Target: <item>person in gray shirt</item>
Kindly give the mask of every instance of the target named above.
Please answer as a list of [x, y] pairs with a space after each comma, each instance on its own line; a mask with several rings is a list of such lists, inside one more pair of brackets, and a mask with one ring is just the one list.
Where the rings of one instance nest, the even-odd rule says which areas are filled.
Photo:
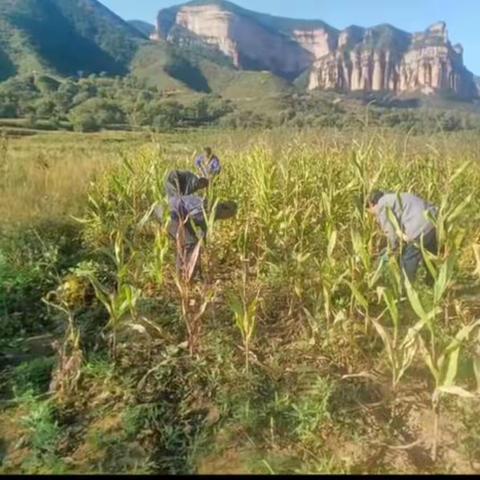
[[[436, 255], [438, 251], [437, 236], [436, 228], [431, 219], [436, 218], [438, 211], [436, 207], [415, 195], [407, 193], [386, 193], [375, 190], [369, 198], [367, 208], [370, 213], [376, 217], [379, 224], [388, 239], [393, 250], [401, 253], [400, 264], [407, 278], [413, 283], [420, 265], [424, 261], [421, 249], [422, 241], [424, 249]], [[433, 285], [434, 279], [427, 267], [427, 285]]]

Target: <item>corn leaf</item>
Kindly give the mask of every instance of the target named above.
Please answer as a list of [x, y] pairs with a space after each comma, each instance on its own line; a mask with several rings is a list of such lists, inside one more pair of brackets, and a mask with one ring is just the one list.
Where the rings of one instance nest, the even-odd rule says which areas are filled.
[[460, 387], [456, 386], [442, 386], [437, 389], [439, 393], [444, 393], [452, 395], [455, 395], [464, 398], [468, 398], [472, 399], [477, 397], [472, 393]]
[[349, 285], [352, 292], [355, 298], [360, 305], [366, 310], [368, 310], [369, 305], [367, 300], [363, 294], [353, 285], [353, 283], [347, 281], [346, 283]]
[[429, 321], [430, 317], [425, 311], [423, 307], [419, 298], [418, 294], [411, 284], [408, 278], [405, 278], [405, 283], [407, 295], [411, 306], [419, 318], [425, 322]]

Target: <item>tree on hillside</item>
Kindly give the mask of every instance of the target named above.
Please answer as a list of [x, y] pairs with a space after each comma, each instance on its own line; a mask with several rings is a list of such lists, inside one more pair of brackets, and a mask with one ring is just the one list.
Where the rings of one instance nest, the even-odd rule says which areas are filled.
[[40, 118], [50, 118], [58, 115], [58, 108], [57, 104], [52, 97], [41, 97], [35, 104], [35, 109], [36, 115]]
[[157, 110], [152, 123], [153, 127], [157, 130], [169, 130], [176, 127], [179, 123], [183, 116], [183, 106], [179, 102], [173, 101], [166, 101], [168, 102], [159, 103], [157, 106]]
[[125, 115], [118, 105], [110, 101], [96, 98], [92, 98], [84, 102], [70, 111], [69, 118], [75, 130], [86, 132], [97, 131], [102, 128], [113, 124], [117, 124], [125, 122]]
[[0, 118], [15, 118], [17, 115], [17, 104], [15, 100], [4, 94], [0, 94]]
[[41, 94], [46, 95], [57, 91], [61, 83], [55, 79], [49, 76], [45, 75], [39, 75], [35, 80], [35, 87], [39, 90]]

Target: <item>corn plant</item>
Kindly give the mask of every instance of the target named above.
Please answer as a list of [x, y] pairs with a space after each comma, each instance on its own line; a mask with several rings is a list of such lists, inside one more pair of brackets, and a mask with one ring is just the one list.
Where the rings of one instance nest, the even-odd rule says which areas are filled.
[[61, 286], [57, 290], [46, 295], [42, 300], [47, 305], [66, 315], [67, 321], [67, 326], [63, 342], [55, 341], [55, 346], [57, 350], [58, 362], [50, 384], [50, 392], [56, 396], [57, 400], [61, 402], [67, 400], [77, 391], [79, 384], [84, 357], [80, 341], [80, 332], [75, 323], [74, 313], [68, 300], [63, 298]]
[[480, 281], [480, 244], [474, 244], [472, 247], [473, 249], [475, 260], [476, 267], [473, 273]]
[[[432, 456], [435, 461], [437, 455], [437, 445], [441, 395], [445, 393], [467, 397], [472, 395], [454, 384], [457, 375], [460, 346], [470, 335], [474, 329], [480, 325], [480, 321], [475, 322], [461, 329], [450, 344], [445, 346], [441, 345], [438, 338], [438, 326], [435, 321], [441, 310], [441, 303], [452, 278], [455, 256], [447, 259], [440, 269], [435, 282], [433, 297], [433, 303], [429, 309], [425, 308], [421, 301], [418, 293], [407, 278], [405, 280], [407, 296], [413, 309], [420, 319], [418, 329], [418, 338], [422, 348], [423, 358], [433, 378], [435, 387], [432, 396], [432, 408], [434, 419], [432, 450]], [[424, 327], [428, 330], [428, 341], [424, 340], [421, 334]]]
[[249, 362], [251, 347], [251, 342], [255, 331], [257, 310], [259, 300], [258, 297], [250, 302], [248, 302], [244, 296], [239, 297], [232, 295], [229, 302], [232, 311], [235, 317], [235, 323], [241, 334], [245, 356], [245, 370], [248, 374], [249, 368]]
[[[468, 340], [474, 330], [480, 326], [480, 319], [462, 328], [456, 335], [450, 344], [440, 352], [437, 361], [433, 358], [431, 353], [421, 338], [424, 356], [426, 362], [435, 381], [435, 388], [432, 397], [432, 406], [434, 414], [433, 440], [432, 453], [433, 460], [435, 461], [437, 457], [437, 448], [441, 401], [442, 398], [445, 394], [458, 396], [464, 398], [475, 398], [474, 394], [455, 384], [458, 371], [460, 349], [463, 343]], [[476, 361], [474, 365], [478, 365]]]
[[240, 293], [236, 294], [230, 293], [228, 297], [230, 309], [234, 315], [236, 325], [241, 335], [245, 357], [245, 372], [249, 373], [249, 367], [251, 344], [255, 331], [260, 295], [260, 289], [256, 288], [256, 293], [253, 297], [248, 290], [252, 287], [255, 288], [256, 284], [249, 283], [249, 274], [248, 276], [249, 261], [247, 251], [249, 228], [248, 221], [240, 240], [242, 252], [240, 260], [242, 264], [241, 289]]
[[[165, 281], [166, 258], [167, 258], [169, 248], [168, 231], [168, 220], [164, 225], [163, 218], [156, 217], [156, 221], [161, 224], [155, 229], [155, 238], [151, 255], [151, 259], [143, 269], [145, 274], [159, 287], [163, 286]], [[146, 214], [145, 219], [150, 218], [154, 209], [158, 209], [156, 215], [163, 215], [163, 209], [155, 204], [150, 211]], [[145, 224], [142, 220], [141, 225]]]
[[276, 178], [278, 167], [271, 157], [267, 155], [267, 152], [263, 150], [258, 150], [250, 160], [252, 167], [252, 174], [251, 178], [252, 182], [251, 190], [255, 204], [255, 208], [258, 213], [259, 220], [264, 227], [262, 240], [268, 248], [273, 240], [278, 234], [278, 226], [281, 220], [279, 212], [275, 210], [277, 189], [276, 182]]
[[377, 290], [379, 298], [383, 299], [393, 325], [393, 332], [391, 335], [386, 328], [380, 323], [380, 319], [384, 316], [385, 311], [376, 319], [370, 319], [378, 334], [382, 340], [386, 351], [392, 377], [392, 387], [394, 391], [412, 363], [419, 348], [418, 334], [423, 325], [420, 321], [414, 327], [410, 328], [401, 342], [399, 336], [400, 326], [400, 316], [396, 298], [392, 294], [392, 292], [380, 286]]
[[[193, 250], [189, 252], [185, 240], [186, 223], [190, 220], [188, 219], [179, 222], [175, 241], [180, 267], [175, 277], [175, 281], [180, 297], [182, 317], [187, 330], [187, 339], [190, 355], [192, 356], [198, 352], [202, 323], [202, 319], [208, 306], [212, 301], [214, 297], [214, 293], [206, 285], [192, 283], [193, 277], [197, 269], [201, 250], [203, 245], [203, 239], [200, 238]], [[213, 219], [209, 223], [213, 223]]]
[[477, 394], [480, 394], [480, 332], [479, 330], [477, 337], [476, 345], [473, 354], [474, 355], [473, 362], [473, 366], [477, 387]]
[[168, 251], [168, 239], [166, 234], [161, 231], [157, 231], [156, 233], [153, 251], [152, 253], [153, 259], [149, 269], [147, 269], [147, 272], [155, 282], [158, 286], [162, 286], [165, 280], [165, 272], [166, 258]]
[[[370, 304], [363, 292], [372, 287], [373, 285], [368, 278], [372, 268], [371, 258], [360, 235], [357, 231], [351, 231], [353, 254], [349, 260], [350, 269], [350, 276], [351, 280], [344, 280], [349, 287], [352, 293], [350, 304], [352, 315], [357, 305], [357, 311], [364, 316], [365, 325], [368, 324], [370, 308]], [[360, 306], [362, 310], [358, 309]]]
[[111, 350], [113, 358], [116, 359], [117, 343], [117, 335], [128, 313], [135, 321], [137, 314], [136, 307], [142, 293], [135, 287], [128, 283], [128, 264], [125, 258], [124, 238], [121, 232], [117, 231], [115, 236], [114, 249], [114, 253], [108, 252], [109, 256], [113, 259], [116, 269], [116, 286], [113, 290], [102, 284], [98, 279], [93, 272], [88, 270], [83, 273], [90, 281], [95, 291], [96, 297], [102, 304], [109, 314], [109, 319], [106, 328], [110, 329], [112, 334], [111, 343]]

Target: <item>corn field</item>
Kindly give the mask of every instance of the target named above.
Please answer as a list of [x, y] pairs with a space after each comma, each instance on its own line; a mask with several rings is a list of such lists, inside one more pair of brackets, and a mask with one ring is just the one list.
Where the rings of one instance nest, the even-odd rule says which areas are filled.
[[[128, 350], [140, 347], [155, 357], [155, 347], [184, 349], [176, 375], [180, 375], [185, 361], [211, 386], [210, 400], [224, 406], [222, 414], [227, 425], [240, 419], [261, 439], [262, 451], [279, 451], [294, 435], [294, 454], [301, 467], [287, 468], [264, 456], [258, 471], [311, 473], [355, 471], [352, 453], [350, 463], [335, 456], [329, 438], [344, 438], [335, 428], [340, 417], [367, 419], [380, 407], [388, 419], [380, 430], [358, 429], [351, 441], [382, 452], [378, 454], [397, 469], [411, 472], [414, 468], [394, 463], [406, 452], [420, 449], [429, 461], [416, 471], [448, 465], [448, 452], [458, 447], [445, 444], [444, 420], [461, 405], [478, 409], [480, 386], [480, 155], [480, 143], [467, 145], [456, 137], [417, 138], [393, 137], [374, 132], [352, 136], [298, 136], [273, 141], [261, 138], [235, 149], [226, 144], [218, 147], [224, 170], [209, 192], [211, 202], [234, 200], [239, 208], [235, 219], [211, 223], [207, 241], [201, 245], [203, 278], [189, 283], [177, 277], [175, 270], [175, 244], [167, 234], [168, 213], [160, 224], [151, 214], [159, 203], [168, 212], [164, 189], [165, 176], [173, 169], [194, 170], [190, 153], [175, 153], [149, 145], [123, 156], [119, 163], [90, 187], [87, 210], [80, 219], [84, 244], [94, 256], [110, 266], [110, 277], [100, 275], [93, 269], [78, 268], [76, 276], [89, 279], [107, 318], [102, 332], [110, 338], [111, 355], [119, 369], [131, 366]], [[438, 257], [424, 251], [427, 266], [436, 281], [431, 289], [424, 284], [425, 266], [414, 284], [405, 281], [394, 257], [379, 265], [377, 259], [384, 237], [364, 207], [364, 199], [375, 189], [418, 194], [441, 209], [436, 222], [440, 246]], [[406, 422], [405, 406], [428, 417], [427, 426], [409, 424], [410, 435], [400, 434]], [[168, 360], [154, 360], [141, 382], [142, 389]], [[371, 470], [363, 456], [356, 471]], [[259, 394], [260, 385], [273, 385], [271, 393]], [[258, 395], [270, 399], [260, 406]], [[145, 337], [131, 337], [141, 331]]]

